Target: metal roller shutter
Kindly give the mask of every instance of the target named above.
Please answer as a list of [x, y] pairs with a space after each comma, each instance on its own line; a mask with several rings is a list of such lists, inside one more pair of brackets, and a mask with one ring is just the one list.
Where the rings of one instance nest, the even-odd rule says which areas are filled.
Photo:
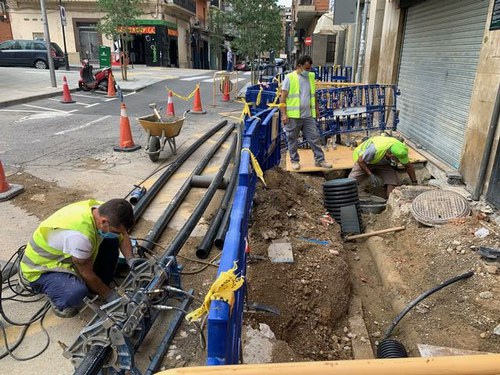
[[485, 27], [489, 0], [429, 0], [408, 8], [402, 50], [398, 84], [402, 94], [398, 101], [400, 112], [400, 129], [403, 134], [416, 142], [454, 168], [459, 168], [460, 156], [468, 117], [471, 95]]

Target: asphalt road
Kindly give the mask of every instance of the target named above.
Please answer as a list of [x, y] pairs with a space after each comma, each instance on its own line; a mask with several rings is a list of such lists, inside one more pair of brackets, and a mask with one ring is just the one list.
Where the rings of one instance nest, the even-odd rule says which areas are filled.
[[[69, 104], [60, 103], [60, 97], [44, 99], [0, 109], [0, 126], [1, 130], [0, 145], [0, 159], [7, 165], [22, 167], [28, 164], [51, 164], [70, 163], [78, 158], [91, 156], [107, 147], [111, 147], [119, 142], [120, 103], [117, 98], [106, 98], [102, 93], [76, 92], [71, 95], [77, 103]], [[147, 105], [155, 102], [166, 111], [167, 87], [182, 96], [188, 96], [199, 82], [203, 107], [210, 113], [206, 116], [188, 115], [194, 121], [186, 121], [182, 131], [184, 135], [190, 132], [193, 125], [229, 108], [234, 109], [242, 108], [238, 103], [234, 105], [223, 103], [217, 98], [217, 108], [212, 107], [212, 92], [213, 86], [210, 74], [198, 75], [194, 69], [190, 75], [162, 81], [137, 92], [124, 93], [124, 98], [135, 142], [144, 145], [146, 141], [145, 132], [134, 118], [154, 113]], [[180, 115], [186, 110], [192, 108], [193, 100], [185, 101], [175, 97], [174, 102], [176, 114]], [[250, 76], [244, 76], [243, 85]]]

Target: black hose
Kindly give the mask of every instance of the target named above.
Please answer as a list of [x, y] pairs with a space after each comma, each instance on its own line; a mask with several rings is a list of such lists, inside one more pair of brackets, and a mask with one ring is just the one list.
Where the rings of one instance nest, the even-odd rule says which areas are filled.
[[227, 120], [223, 120], [198, 139], [170, 165], [148, 190], [142, 199], [137, 204], [134, 208], [134, 215], [136, 219], [141, 216], [147, 207], [158, 193], [163, 186], [184, 162], [186, 160], [206, 141], [214, 134], [226, 125], [227, 125]]
[[209, 187], [203, 197], [198, 204], [175, 238], [171, 242], [164, 255], [160, 259], [160, 261], [163, 265], [167, 261], [169, 257], [177, 255], [180, 250], [189, 237], [192, 231], [196, 226], [212, 199], [227, 169], [233, 155], [236, 145], [237, 137], [234, 136], [229, 150], [225, 157], [223, 162]]
[[[202, 159], [189, 176], [173, 198], [167, 207], [160, 216], [147, 236], [147, 242], [142, 246], [147, 250], [152, 250], [154, 246], [154, 242], [156, 242], [163, 232], [176, 211], [191, 188], [191, 183], [190, 181], [192, 176], [200, 174], [209, 163], [213, 156], [234, 130], [234, 125], [231, 125], [225, 132], [219, 140], [212, 147]], [[142, 200], [138, 203], [142, 202]]]
[[214, 244], [218, 249], [222, 249], [224, 244], [225, 237], [229, 226], [231, 210], [227, 210], [225, 213], [216, 236], [214, 240]]
[[407, 305], [399, 314], [393, 321], [390, 326], [386, 331], [384, 336], [384, 340], [388, 338], [391, 334], [393, 330], [403, 317], [414, 307], [423, 300], [434, 293], [460, 280], [470, 278], [474, 273], [472, 270], [463, 274], [450, 279], [442, 283], [423, 293]]
[[218, 211], [212, 220], [208, 229], [202, 241], [197, 249], [196, 254], [199, 258], [204, 259], [208, 257], [211, 249], [214, 244], [214, 240], [218, 232], [226, 212], [230, 210], [234, 196], [234, 192], [237, 185], [241, 155], [241, 147], [242, 137], [241, 128], [238, 128], [238, 135], [233, 169], [231, 175], [229, 184], [226, 189]]

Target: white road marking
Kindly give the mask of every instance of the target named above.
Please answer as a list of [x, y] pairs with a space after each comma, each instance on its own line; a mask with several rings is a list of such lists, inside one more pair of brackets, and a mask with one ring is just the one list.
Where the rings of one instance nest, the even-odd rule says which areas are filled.
[[[230, 80], [232, 81], [230, 82], [234, 83], [247, 80], [245, 79], [247, 78], [235, 78]], [[203, 80], [203, 82], [209, 83], [213, 83], [214, 81], [213, 77], [212, 79]], [[223, 81], [222, 80], [222, 78], [220, 77], [218, 77], [214, 80], [217, 82]]]
[[138, 92], [134, 91], [123, 95], [125, 97], [136, 94]]
[[247, 71], [242, 74], [244, 75], [251, 75], [251, 71]]
[[28, 107], [42, 109], [48, 111], [58, 112], [63, 113], [70, 113], [71, 111], [70, 112], [56, 109], [43, 107], [39, 106], [36, 106], [27, 104], [23, 104], [23, 106], [27, 106]]
[[[87, 106], [87, 104], [85, 103], [76, 102], [74, 103], [70, 103], [73, 104], [77, 104]], [[49, 98], [49, 100], [56, 101], [56, 102], [60, 102], [60, 100], [52, 98]]]
[[108, 102], [114, 100], [118, 99], [116, 98], [118, 97], [114, 97], [107, 99], [104, 101]]
[[88, 108], [96, 106], [100, 104], [101, 103], [93, 103], [95, 104], [90, 104], [85, 107]]
[[95, 96], [80, 94], [72, 94], [72, 96], [81, 97], [89, 98], [94, 99], [97, 97]]
[[18, 109], [12, 109], [8, 110], [6, 109], [2, 109], [1, 112], [15, 112], [32, 113], [45, 113], [45, 111], [30, 110]]
[[99, 122], [111, 117], [111, 115], [107, 115], [105, 116], [87, 123], [75, 128], [68, 129], [66, 130], [54, 133], [54, 135], [60, 135], [68, 133], [74, 131], [82, 129]]
[[194, 76], [196, 77], [191, 77], [179, 79], [183, 81], [189, 81], [200, 80], [211, 77], [209, 76]]
[[30, 120], [34, 120], [49, 119], [59, 117], [66, 117], [71, 116], [71, 113], [63, 112], [46, 111], [44, 112], [38, 113], [26, 116], [23, 117], [18, 120], [17, 120], [13, 123], [19, 123], [24, 122]]

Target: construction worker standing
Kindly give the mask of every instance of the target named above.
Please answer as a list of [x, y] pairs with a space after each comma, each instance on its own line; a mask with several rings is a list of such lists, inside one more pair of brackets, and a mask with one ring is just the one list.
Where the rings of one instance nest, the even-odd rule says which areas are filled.
[[413, 165], [410, 163], [408, 155], [408, 147], [396, 138], [388, 136], [374, 136], [365, 141], [354, 150], [353, 155], [354, 166], [348, 177], [361, 182], [367, 177], [369, 177], [373, 186], [381, 185], [383, 183], [386, 187], [387, 198], [394, 188], [400, 184], [398, 176], [391, 162], [400, 162], [405, 168], [413, 184], [418, 184]]
[[24, 284], [30, 287], [34, 292], [46, 294], [56, 315], [65, 318], [76, 315], [84, 297], [89, 294], [89, 289], [109, 302], [119, 297], [117, 293], [109, 287], [117, 265], [119, 247], [129, 266], [133, 267], [136, 262], [143, 259], [133, 257], [132, 244], [127, 233], [134, 224], [133, 208], [125, 199], [113, 199], [103, 203], [92, 199], [71, 204], [58, 210], [39, 225], [28, 244], [20, 263], [20, 275]]
[[316, 119], [319, 114], [318, 106], [316, 100], [315, 75], [311, 70], [312, 66], [312, 60], [310, 56], [305, 55], [298, 58], [296, 70], [286, 76], [282, 84], [282, 89], [280, 103], [286, 105], [280, 109], [282, 118], [287, 138], [289, 152], [293, 170], [300, 170], [300, 164], [299, 155], [297, 151], [298, 147], [298, 138], [301, 130], [304, 137], [309, 143], [314, 154], [315, 166], [323, 168], [331, 168], [332, 164], [325, 161], [324, 153], [321, 147], [319, 131], [316, 125]]

